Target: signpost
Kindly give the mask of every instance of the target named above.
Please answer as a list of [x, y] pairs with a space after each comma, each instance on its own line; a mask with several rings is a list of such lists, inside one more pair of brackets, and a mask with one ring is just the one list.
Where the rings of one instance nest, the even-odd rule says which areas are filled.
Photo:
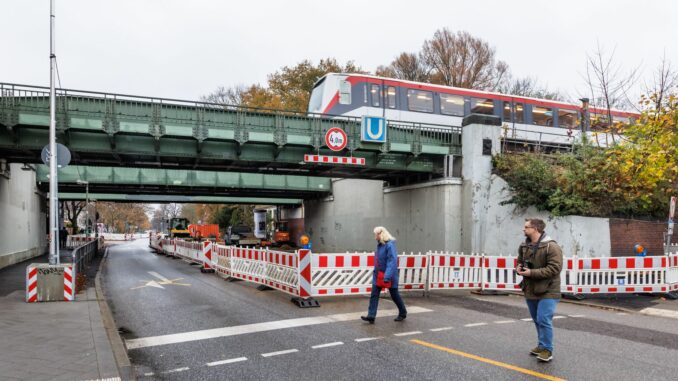
[[362, 117], [361, 132], [361, 141], [365, 142], [380, 143], [385, 143], [387, 136], [387, 127], [386, 120], [380, 117], [364, 116]]

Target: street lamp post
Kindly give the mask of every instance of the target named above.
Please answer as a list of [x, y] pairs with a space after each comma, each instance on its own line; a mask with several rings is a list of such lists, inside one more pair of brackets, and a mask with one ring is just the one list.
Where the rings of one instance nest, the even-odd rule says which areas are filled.
[[79, 184], [85, 185], [86, 189], [86, 204], [85, 209], [86, 207], [86, 223], [85, 225], [86, 237], [90, 237], [90, 231], [89, 226], [90, 222], [89, 211], [89, 203], [88, 190], [89, 182], [87, 181], [81, 180], [77, 180], [75, 181]]

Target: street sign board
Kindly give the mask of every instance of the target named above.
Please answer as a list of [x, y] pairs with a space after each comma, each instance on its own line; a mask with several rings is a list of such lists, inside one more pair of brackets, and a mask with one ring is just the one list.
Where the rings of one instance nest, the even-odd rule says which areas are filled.
[[325, 136], [325, 140], [327, 147], [333, 151], [341, 151], [346, 147], [347, 143], [347, 136], [345, 132], [341, 128], [337, 127], [331, 127], [327, 132]]
[[670, 219], [674, 219], [676, 203], [676, 197], [674, 196], [672, 196], [670, 200], [670, 206], [669, 217]]
[[361, 141], [365, 142], [384, 143], [386, 142], [387, 132], [387, 124], [385, 119], [381, 117], [364, 116], [362, 117], [361, 134]]

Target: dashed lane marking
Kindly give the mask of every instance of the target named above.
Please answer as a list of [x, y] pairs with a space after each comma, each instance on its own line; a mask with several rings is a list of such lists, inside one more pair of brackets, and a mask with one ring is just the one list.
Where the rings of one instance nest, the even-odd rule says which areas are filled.
[[[361, 315], [365, 312], [352, 313], [340, 314], [283, 320], [220, 328], [195, 331], [127, 340], [126, 345], [129, 350], [163, 345], [205, 340], [215, 338], [224, 337], [289, 328], [294, 328], [314, 325], [359, 320]], [[432, 312], [432, 310], [420, 307], [413, 306], [408, 309], [408, 313], [417, 313]], [[380, 311], [380, 315], [387, 316], [397, 316], [398, 310], [388, 310]]]
[[190, 369], [189, 367], [181, 367], [183, 368], [178, 368], [163, 372], [163, 374], [168, 374], [181, 372], [186, 371]]
[[331, 347], [345, 344], [342, 342], [331, 342], [333, 343], [329, 343], [317, 345], [310, 347], [313, 349], [317, 349]]
[[437, 332], [449, 330], [453, 329], [453, 327], [443, 327], [439, 328], [435, 328], [429, 330], [432, 332]]
[[567, 316], [559, 315], [557, 315], [552, 318], [554, 319], [560, 319], [567, 318]]
[[407, 336], [411, 335], [422, 334], [422, 331], [411, 331], [409, 332], [395, 333], [394, 336]]
[[376, 340], [383, 339], [383, 337], [381, 336], [380, 337], [376, 337], [358, 338], [354, 340], [357, 342], [362, 342]]
[[148, 372], [150, 373], [144, 373], [144, 376], [150, 377], [156, 375], [152, 372]]
[[565, 381], [565, 380], [557, 377], [542, 373], [537, 372], [506, 363], [486, 358], [476, 355], [441, 346], [420, 340], [413, 339], [409, 342], [430, 348], [442, 351], [463, 357], [471, 359], [489, 364], [518, 372], [551, 381]]
[[519, 320], [524, 321], [528, 322], [533, 320], [532, 319], [532, 318], [524, 318]]
[[249, 360], [248, 359], [247, 357], [237, 357], [239, 358], [235, 358], [223, 360], [207, 363], [206, 365], [210, 367], [227, 364], [245, 361]]
[[515, 320], [503, 320], [501, 321], [496, 321], [493, 323], [498, 324], [506, 324], [515, 322]]
[[575, 315], [567, 315], [570, 317], [576, 318], [580, 318], [585, 317], [585, 315], [579, 314]]
[[488, 324], [486, 323], [483, 322], [479, 323], [473, 323], [464, 325], [464, 327], [470, 327], [483, 326]]
[[288, 349], [290, 350], [285, 350], [267, 353], [261, 354], [261, 356], [265, 357], [269, 357], [287, 354], [299, 352], [298, 351], [297, 349]]

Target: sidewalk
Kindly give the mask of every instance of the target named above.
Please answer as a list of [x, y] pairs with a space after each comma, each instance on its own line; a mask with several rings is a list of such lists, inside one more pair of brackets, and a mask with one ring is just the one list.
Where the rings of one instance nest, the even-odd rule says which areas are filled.
[[47, 256], [26, 261], [0, 270], [0, 354], [0, 380], [96, 380], [100, 379], [121, 380], [111, 344], [105, 328], [94, 282], [92, 278], [99, 265], [100, 256], [88, 270], [88, 281], [84, 290], [77, 294], [75, 302], [25, 303], [25, 276], [26, 266], [31, 263], [46, 262]]

